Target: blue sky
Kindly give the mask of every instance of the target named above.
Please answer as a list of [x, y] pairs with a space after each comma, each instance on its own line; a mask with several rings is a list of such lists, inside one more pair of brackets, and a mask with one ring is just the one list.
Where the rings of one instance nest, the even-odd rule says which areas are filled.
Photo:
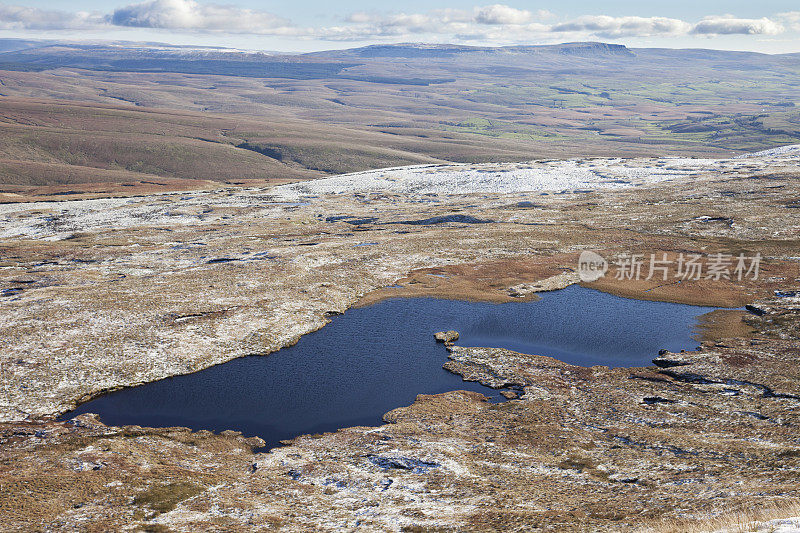
[[394, 42], [449, 42], [478, 45], [545, 44], [568, 41], [591, 40], [620, 43], [632, 46], [694, 47], [759, 51], [773, 53], [800, 52], [800, 1], [765, 1], [719, 0], [698, 1], [676, 0], [667, 2], [562, 0], [558, 2], [523, 2], [510, 0], [498, 3], [455, 0], [407, 0], [401, 3], [378, 3], [366, 0], [267, 2], [248, 0], [139, 0], [126, 1], [76, 0], [66, 1], [20, 0], [7, 2], [0, 0], [0, 37], [142, 40], [198, 45], [286, 51], [305, 51]]

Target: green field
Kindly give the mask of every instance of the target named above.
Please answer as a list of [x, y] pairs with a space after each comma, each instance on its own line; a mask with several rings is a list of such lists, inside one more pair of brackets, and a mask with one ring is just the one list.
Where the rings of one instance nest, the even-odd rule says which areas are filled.
[[445, 60], [417, 57], [415, 48], [398, 46], [392, 57], [383, 57], [368, 48], [287, 57], [273, 77], [257, 77], [282, 64], [245, 54], [208, 62], [169, 60], [176, 72], [137, 71], [124, 48], [71, 51], [69, 46], [0, 54], [0, 90], [0, 184], [6, 192], [24, 187], [164, 178], [235, 183], [239, 180], [300, 179], [395, 165], [438, 162], [518, 161], [538, 158], [608, 156], [721, 156], [800, 142], [800, 57], [733, 52], [649, 49], [614, 55], [603, 49], [583, 48], [580, 54], [562, 54], [564, 47], [458, 50]]

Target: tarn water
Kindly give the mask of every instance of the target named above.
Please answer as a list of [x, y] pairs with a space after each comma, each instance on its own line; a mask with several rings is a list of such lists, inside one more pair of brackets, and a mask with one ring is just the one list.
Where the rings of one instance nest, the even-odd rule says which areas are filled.
[[427, 298], [396, 298], [361, 308], [352, 308], [318, 331], [303, 336], [297, 344], [268, 355], [244, 357], [188, 375], [177, 376], [99, 396], [61, 417], [62, 421], [86, 412], [97, 413], [105, 424], [156, 427], [183, 426], [198, 430], [235, 430], [262, 437], [269, 447], [301, 434], [325, 432], [356, 425], [379, 425], [383, 414], [395, 408], [412, 404], [417, 395], [459, 390], [478, 391], [498, 401], [502, 399], [496, 390], [465, 381], [442, 368], [448, 357], [445, 348], [434, 340], [434, 332], [453, 329], [461, 333], [457, 345], [505, 348], [524, 353], [545, 355], [580, 366], [604, 365], [614, 367], [648, 366], [659, 350], [694, 349], [698, 343], [694, 338], [698, 317], [715, 308], [626, 299], [575, 285], [562, 290], [542, 293], [539, 301], [496, 304]]

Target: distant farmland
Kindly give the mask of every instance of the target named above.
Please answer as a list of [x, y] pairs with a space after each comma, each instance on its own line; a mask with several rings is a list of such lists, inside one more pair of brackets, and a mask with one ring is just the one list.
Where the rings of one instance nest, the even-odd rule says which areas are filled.
[[800, 142], [800, 57], [717, 51], [635, 50], [593, 43], [547, 47], [494, 48], [386, 46], [287, 57], [228, 53], [198, 58], [190, 52], [167, 56], [157, 50], [74, 46], [49, 47], [44, 45], [0, 54], [0, 112], [3, 134], [0, 144], [0, 185], [4, 193], [32, 195], [81, 191], [84, 184], [99, 194], [98, 183], [128, 184], [114, 188], [115, 195], [135, 191], [155, 177], [171, 180], [167, 188], [306, 178], [413, 163], [511, 161], [557, 157], [676, 155], [713, 156]]

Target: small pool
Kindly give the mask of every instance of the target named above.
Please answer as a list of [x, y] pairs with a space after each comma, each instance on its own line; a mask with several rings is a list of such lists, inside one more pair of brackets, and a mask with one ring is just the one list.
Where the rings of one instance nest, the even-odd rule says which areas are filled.
[[96, 413], [108, 425], [177, 426], [218, 431], [230, 429], [262, 437], [269, 447], [300, 434], [325, 432], [356, 425], [380, 425], [383, 413], [412, 403], [417, 395], [469, 389], [500, 400], [498, 392], [443, 370], [448, 355], [444, 347], [433, 339], [434, 332], [453, 329], [461, 333], [458, 345], [500, 347], [522, 352], [550, 356], [576, 365], [625, 367], [648, 366], [659, 350], [694, 349], [698, 343], [693, 337], [699, 316], [715, 308], [627, 299], [576, 286], [542, 294], [539, 301], [496, 304], [425, 298], [390, 299], [367, 307], [351, 309], [318, 331], [302, 337], [297, 344], [269, 355], [241, 358], [188, 375], [174, 377], [110, 393], [84, 403], [61, 419], [88, 412]]

